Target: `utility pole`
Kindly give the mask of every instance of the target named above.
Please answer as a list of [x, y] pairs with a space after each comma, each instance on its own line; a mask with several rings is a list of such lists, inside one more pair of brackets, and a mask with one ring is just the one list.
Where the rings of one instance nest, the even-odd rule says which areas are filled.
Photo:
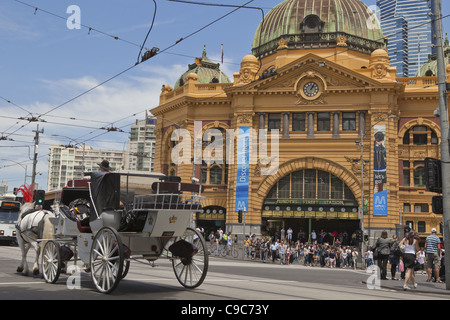
[[[441, 133], [441, 143], [440, 147], [441, 157], [442, 186], [443, 206], [443, 227], [444, 245], [447, 252], [445, 255], [445, 267], [446, 279], [449, 279], [450, 275], [450, 231], [449, 227], [450, 219], [450, 167], [449, 138], [448, 108], [447, 101], [447, 96], [446, 92], [447, 88], [446, 77], [446, 69], [444, 57], [442, 23], [441, 0], [433, 0], [433, 10], [434, 14], [433, 18], [433, 22], [436, 40], [437, 68], [438, 82], [439, 104], [440, 123]], [[450, 290], [450, 281], [446, 281], [446, 290]]]
[[37, 129], [32, 131], [35, 132], [34, 142], [35, 140], [34, 153], [33, 164], [32, 175], [32, 179], [31, 183], [33, 190], [36, 190], [35, 186], [36, 168], [37, 163], [37, 159], [39, 144], [39, 135], [40, 133], [44, 133], [44, 130], [39, 130], [39, 125], [37, 125]]

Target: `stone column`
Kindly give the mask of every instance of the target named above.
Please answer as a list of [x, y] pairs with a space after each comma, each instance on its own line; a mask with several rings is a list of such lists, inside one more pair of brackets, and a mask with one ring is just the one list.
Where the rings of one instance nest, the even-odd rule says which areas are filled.
[[335, 138], [339, 138], [340, 136], [339, 123], [339, 119], [340, 111], [334, 111], [332, 112], [333, 116], [333, 122], [332, 137]]
[[307, 136], [307, 138], [313, 138], [314, 136], [314, 116], [315, 112], [313, 111], [309, 111], [307, 112], [308, 118]]
[[283, 127], [282, 138], [289, 138], [289, 112], [282, 112], [283, 118]]
[[258, 112], [259, 118], [259, 129], [265, 129], [265, 114], [264, 112], [260, 112], [259, 114]]

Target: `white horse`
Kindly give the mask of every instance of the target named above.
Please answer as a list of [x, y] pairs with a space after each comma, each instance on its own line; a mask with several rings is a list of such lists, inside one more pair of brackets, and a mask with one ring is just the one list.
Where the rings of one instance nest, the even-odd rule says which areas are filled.
[[29, 273], [28, 264], [26, 258], [29, 248], [33, 247], [36, 253], [35, 262], [33, 266], [33, 275], [39, 274], [39, 257], [41, 253], [41, 241], [36, 241], [39, 239], [54, 239], [54, 227], [48, 218], [55, 217], [54, 213], [50, 211], [38, 209], [30, 213], [26, 213], [34, 209], [34, 202], [30, 203], [25, 203], [22, 207], [16, 226], [17, 237], [17, 241], [22, 253], [22, 259], [21, 263], [17, 269], [17, 272], [22, 272], [26, 277]]

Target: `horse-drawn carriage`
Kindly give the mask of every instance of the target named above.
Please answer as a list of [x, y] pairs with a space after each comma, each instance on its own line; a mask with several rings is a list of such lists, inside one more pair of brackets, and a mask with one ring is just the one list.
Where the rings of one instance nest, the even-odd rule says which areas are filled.
[[84, 264], [85, 270], [91, 273], [92, 280], [99, 291], [105, 293], [111, 293], [126, 275], [131, 261], [139, 258], [152, 262], [162, 257], [170, 258], [177, 279], [184, 287], [194, 288], [200, 285], [205, 279], [208, 267], [208, 254], [203, 237], [193, 227], [192, 214], [201, 210], [201, 186], [197, 184], [182, 183], [172, 177], [138, 174], [92, 172], [88, 188], [66, 188], [62, 190], [60, 201], [55, 202], [53, 209], [55, 217], [50, 218], [55, 230], [54, 239], [40, 239], [44, 244], [42, 252], [42, 272], [46, 282], [55, 283], [58, 279], [62, 269], [72, 260], [76, 265], [79, 258]]

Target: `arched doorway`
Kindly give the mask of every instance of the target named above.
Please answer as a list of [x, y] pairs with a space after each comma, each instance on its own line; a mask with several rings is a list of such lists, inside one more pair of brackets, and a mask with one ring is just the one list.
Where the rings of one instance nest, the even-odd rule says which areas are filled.
[[336, 232], [344, 244], [351, 244], [351, 235], [359, 228], [358, 209], [358, 202], [349, 186], [339, 177], [328, 171], [317, 169], [301, 169], [286, 174], [277, 181], [271, 188], [264, 199], [262, 207], [262, 230], [272, 235], [276, 232], [281, 236], [289, 228], [293, 229], [293, 240], [300, 239], [304, 241], [311, 241], [311, 232], [316, 231], [318, 243], [320, 239], [319, 235], [322, 230], [327, 234]]
[[216, 232], [219, 227], [223, 230], [225, 230], [226, 212], [226, 208], [220, 206], [214, 205], [203, 207], [203, 211], [198, 213], [196, 217], [197, 226], [204, 228], [205, 232], [205, 239], [212, 232], [210, 231]]

